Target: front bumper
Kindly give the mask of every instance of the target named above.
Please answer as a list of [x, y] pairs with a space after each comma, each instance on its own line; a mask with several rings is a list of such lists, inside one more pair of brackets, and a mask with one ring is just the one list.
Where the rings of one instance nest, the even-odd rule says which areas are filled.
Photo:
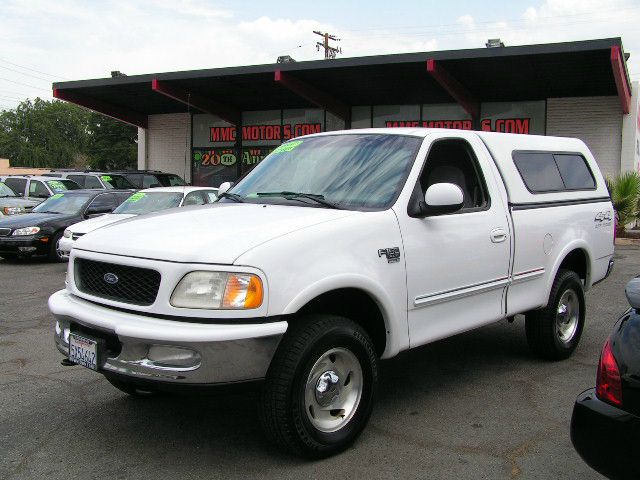
[[68, 355], [68, 337], [70, 331], [104, 340], [107, 347], [99, 370], [106, 375], [113, 374], [133, 380], [142, 380], [165, 383], [195, 385], [219, 384], [257, 380], [264, 377], [281, 338], [288, 326], [286, 321], [249, 324], [216, 324], [194, 323], [161, 319], [113, 309], [80, 299], [64, 289], [53, 294], [49, 299], [49, 308], [56, 318], [55, 339], [57, 347], [64, 355]]
[[576, 450], [587, 464], [602, 474], [613, 479], [640, 479], [640, 464], [636, 457], [638, 445], [640, 441], [640, 418], [623, 410], [610, 405], [598, 399], [595, 394], [595, 389], [590, 389], [580, 394], [575, 403], [571, 423], [571, 440]]
[[27, 236], [16, 236], [0, 237], [0, 257], [2, 254], [21, 255], [40, 255], [48, 253], [49, 245], [49, 236], [44, 236], [38, 237], [31, 235]]

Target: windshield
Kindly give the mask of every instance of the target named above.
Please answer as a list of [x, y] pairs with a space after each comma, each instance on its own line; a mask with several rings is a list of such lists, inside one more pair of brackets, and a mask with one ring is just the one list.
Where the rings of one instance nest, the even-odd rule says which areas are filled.
[[14, 191], [5, 184], [2, 182], [0, 182], [0, 197], [16, 197], [19, 195], [16, 195]]
[[[413, 162], [422, 139], [403, 135], [365, 134], [342, 134], [307, 138], [288, 142], [277, 148], [230, 191], [236, 195], [236, 199], [228, 198], [220, 201], [272, 202], [302, 205], [352, 209], [377, 210], [388, 208], [395, 200]], [[314, 196], [324, 202], [315, 201], [309, 196]]]
[[115, 174], [109, 175], [101, 175], [100, 177], [103, 182], [108, 189], [135, 189], [136, 187], [123, 176]]
[[79, 185], [72, 181], [63, 179], [58, 180], [51, 180], [45, 181], [49, 187], [54, 193], [61, 192], [68, 190], [73, 190], [80, 189]]
[[139, 215], [153, 212], [170, 208], [178, 207], [182, 199], [182, 193], [162, 192], [137, 192], [129, 197], [112, 212], [114, 214], [128, 214]]
[[41, 213], [75, 214], [79, 214], [91, 197], [90, 194], [73, 194], [66, 195], [63, 193], [56, 193], [40, 204], [31, 211]]

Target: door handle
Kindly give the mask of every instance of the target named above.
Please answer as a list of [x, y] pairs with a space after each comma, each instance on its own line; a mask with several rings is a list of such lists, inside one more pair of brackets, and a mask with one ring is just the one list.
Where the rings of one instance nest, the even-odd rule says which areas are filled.
[[496, 228], [491, 231], [490, 234], [491, 241], [494, 243], [499, 243], [503, 242], [507, 239], [507, 235], [504, 229], [502, 228]]

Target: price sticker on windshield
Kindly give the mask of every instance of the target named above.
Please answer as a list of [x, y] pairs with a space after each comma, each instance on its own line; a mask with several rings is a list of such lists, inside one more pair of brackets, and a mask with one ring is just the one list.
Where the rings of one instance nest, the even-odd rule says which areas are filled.
[[132, 195], [128, 198], [127, 197], [126, 202], [132, 203], [138, 201], [146, 196], [145, 193], [139, 192]]
[[101, 175], [101, 179], [106, 182], [110, 182], [112, 179], [112, 177], [107, 175], [103, 175], [102, 177]]
[[59, 193], [53, 195], [49, 198], [55, 199], [63, 197], [63, 194]]
[[274, 153], [289, 152], [293, 150], [303, 143], [303, 141], [301, 140], [295, 140], [297, 141], [293, 141], [285, 143], [276, 148], [272, 153]]
[[55, 180], [53, 181], [51, 181], [47, 182], [52, 190], [67, 190], [67, 188], [62, 182]]

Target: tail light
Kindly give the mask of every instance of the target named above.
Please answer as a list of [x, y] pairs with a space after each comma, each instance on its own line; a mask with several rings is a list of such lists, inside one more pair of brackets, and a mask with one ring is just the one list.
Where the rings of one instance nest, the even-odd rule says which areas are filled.
[[603, 346], [601, 354], [597, 373], [596, 386], [596, 396], [601, 400], [616, 406], [622, 406], [622, 388], [619, 369], [611, 348], [610, 336]]

